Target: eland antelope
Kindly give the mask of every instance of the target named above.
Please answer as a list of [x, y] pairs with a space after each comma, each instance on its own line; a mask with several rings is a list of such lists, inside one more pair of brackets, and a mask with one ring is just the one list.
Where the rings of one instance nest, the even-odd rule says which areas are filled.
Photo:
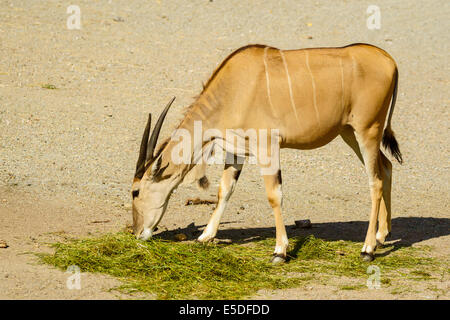
[[[137, 238], [145, 240], [149, 239], [163, 216], [172, 192], [188, 174], [196, 179], [201, 187], [208, 184], [204, 172], [205, 163], [195, 161], [195, 150], [204, 150], [208, 146], [222, 139], [226, 130], [244, 133], [246, 143], [242, 151], [224, 146], [226, 154], [238, 159], [251, 155], [255, 156], [261, 168], [269, 165], [261, 162], [261, 149], [267, 152], [273, 164], [278, 165], [279, 158], [274, 156], [281, 148], [312, 149], [324, 146], [339, 135], [352, 149], [365, 167], [368, 176], [372, 203], [368, 228], [361, 254], [364, 260], [371, 261], [378, 244], [383, 244], [391, 229], [391, 196], [392, 164], [380, 149], [380, 143], [402, 164], [402, 157], [391, 127], [391, 121], [397, 95], [398, 73], [396, 63], [390, 55], [380, 48], [366, 44], [354, 44], [343, 47], [335, 48], [316, 48], [293, 50], [282, 50], [269, 46], [251, 45], [240, 48], [228, 56], [213, 73], [200, 94], [187, 110], [183, 119], [176, 129], [193, 134], [196, 121], [201, 123], [203, 132], [210, 131], [208, 139], [189, 139], [187, 162], [175, 162], [173, 157], [179, 141], [175, 139], [167, 139], [156, 148], [159, 133], [167, 112], [174, 99], [168, 104], [161, 114], [149, 139], [151, 123], [150, 115], [143, 135], [132, 188], [133, 231]], [[288, 239], [282, 217], [281, 170], [262, 172], [267, 196], [275, 217], [276, 235], [276, 245], [272, 261], [276, 263], [285, 261]], [[212, 240], [216, 235], [220, 220], [243, 167], [243, 160], [225, 164], [218, 193], [218, 203], [206, 227], [197, 240], [204, 242]], [[256, 138], [275, 148], [262, 147], [260, 143], [251, 148], [245, 133], [251, 130], [269, 130], [276, 129], [277, 135]]]

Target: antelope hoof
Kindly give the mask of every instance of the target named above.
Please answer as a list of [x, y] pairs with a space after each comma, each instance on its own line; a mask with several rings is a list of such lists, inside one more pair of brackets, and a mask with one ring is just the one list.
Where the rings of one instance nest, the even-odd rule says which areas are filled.
[[373, 253], [361, 252], [361, 259], [366, 262], [370, 262], [374, 260], [374, 255]]
[[379, 232], [377, 232], [376, 237], [377, 247], [381, 248], [383, 247], [385, 242], [390, 236], [390, 232], [387, 233], [383, 235], [383, 233]]
[[201, 234], [203, 235], [201, 235], [197, 238], [197, 242], [204, 243], [212, 242], [214, 238], [215, 237], [211, 237], [207, 235]]
[[281, 254], [274, 254], [271, 260], [271, 263], [275, 265], [277, 264], [281, 264], [285, 262], [286, 260], [286, 256]]

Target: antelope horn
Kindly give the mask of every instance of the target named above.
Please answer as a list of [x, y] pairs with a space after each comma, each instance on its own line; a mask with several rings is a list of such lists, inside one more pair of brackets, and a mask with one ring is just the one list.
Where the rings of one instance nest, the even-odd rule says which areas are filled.
[[151, 161], [153, 158], [154, 152], [162, 125], [169, 109], [175, 99], [175, 97], [173, 97], [169, 102], [159, 117], [157, 122], [152, 132], [147, 150], [146, 157], [146, 162]]
[[148, 119], [143, 135], [141, 142], [138, 160], [137, 161], [136, 168], [135, 177], [140, 179], [143, 177], [145, 170], [145, 166], [146, 154], [149, 136], [151, 124], [151, 114], [149, 113]]

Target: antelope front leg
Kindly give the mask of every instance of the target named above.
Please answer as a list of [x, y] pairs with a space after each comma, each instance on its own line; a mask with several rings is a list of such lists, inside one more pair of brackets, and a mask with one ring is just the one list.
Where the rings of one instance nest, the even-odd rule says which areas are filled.
[[220, 221], [220, 220], [225, 209], [228, 201], [235, 188], [236, 183], [238, 179], [243, 166], [243, 164], [226, 164], [224, 170], [220, 183], [218, 195], [218, 202], [216, 208], [213, 213], [206, 227], [201, 235], [199, 236], [198, 241], [203, 242], [207, 242], [213, 240], [216, 235]]
[[276, 233], [276, 244], [272, 260], [272, 263], [280, 263], [285, 262], [286, 258], [286, 252], [288, 245], [288, 240], [284, 223], [283, 222], [281, 211], [282, 201], [282, 185], [281, 172], [280, 169], [276, 175], [264, 175], [265, 188], [267, 194], [268, 200], [273, 210], [274, 215], [275, 219]]

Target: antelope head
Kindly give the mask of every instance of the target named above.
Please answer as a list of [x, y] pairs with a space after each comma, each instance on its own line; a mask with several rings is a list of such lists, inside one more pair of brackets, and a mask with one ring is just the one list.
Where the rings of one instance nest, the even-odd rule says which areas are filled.
[[166, 209], [170, 194], [179, 182], [178, 175], [164, 172], [171, 163], [164, 163], [161, 152], [154, 153], [160, 131], [166, 115], [175, 98], [174, 96], [167, 105], [161, 114], [150, 137], [151, 119], [150, 113], [142, 138], [139, 155], [137, 162], [136, 169], [131, 191], [132, 197], [133, 232], [138, 239], [147, 240], [151, 237], [162, 217]]

